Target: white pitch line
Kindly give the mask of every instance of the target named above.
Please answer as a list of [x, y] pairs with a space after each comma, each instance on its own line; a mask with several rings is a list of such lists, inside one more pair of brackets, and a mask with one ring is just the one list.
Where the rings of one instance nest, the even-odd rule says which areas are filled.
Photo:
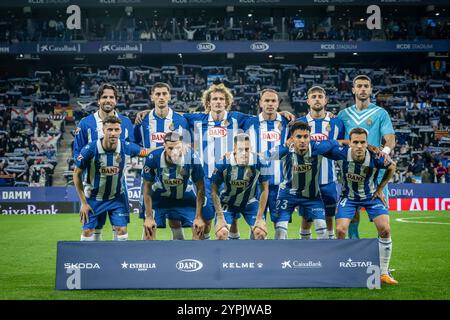
[[426, 217], [415, 217], [399, 218], [395, 219], [396, 221], [406, 223], [410, 223], [427, 224], [431, 224], [446, 225], [450, 225], [450, 223], [440, 222], [430, 222], [412, 221], [406, 221], [404, 220], [417, 219], [435, 218], [437, 218], [434, 216], [430, 216]]

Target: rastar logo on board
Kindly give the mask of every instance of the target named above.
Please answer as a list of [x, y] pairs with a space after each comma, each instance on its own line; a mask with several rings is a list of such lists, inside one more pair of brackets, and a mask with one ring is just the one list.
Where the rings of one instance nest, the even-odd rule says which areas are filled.
[[203, 264], [201, 261], [194, 259], [185, 259], [181, 260], [176, 263], [176, 267], [179, 271], [186, 272], [195, 272], [200, 270], [203, 268]]
[[225, 137], [227, 134], [227, 128], [219, 127], [212, 127], [214, 128], [209, 128], [208, 133], [208, 135], [212, 137], [217, 138]]
[[273, 131], [269, 131], [265, 132], [262, 132], [261, 135], [262, 140], [270, 142], [280, 141], [281, 139], [281, 134], [277, 132]]
[[162, 132], [156, 132], [151, 134], [151, 141], [158, 143], [164, 143], [164, 140], [166, 133]]
[[340, 262], [339, 265], [340, 268], [367, 268], [367, 267], [372, 265], [372, 262], [370, 261], [353, 261], [350, 257], [348, 260], [344, 262]]

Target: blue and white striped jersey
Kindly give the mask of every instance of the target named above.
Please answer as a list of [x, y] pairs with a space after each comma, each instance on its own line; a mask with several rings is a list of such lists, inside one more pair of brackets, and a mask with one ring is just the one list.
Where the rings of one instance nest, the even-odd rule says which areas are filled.
[[192, 137], [195, 151], [199, 156], [204, 166], [205, 175], [211, 179], [215, 168], [215, 164], [220, 162], [225, 154], [233, 151], [233, 139], [238, 133], [243, 132], [243, 128], [247, 119], [254, 116], [232, 111], [233, 112], [225, 112], [224, 120], [220, 121], [214, 121], [211, 114], [200, 113], [184, 114], [184, 116], [188, 122]]
[[333, 148], [327, 155], [335, 160], [342, 160], [342, 171], [344, 180], [342, 190], [342, 197], [355, 201], [371, 199], [376, 189], [377, 180], [380, 169], [385, 169], [390, 165], [384, 166], [384, 157], [376, 158], [372, 152], [366, 151], [364, 162], [360, 163], [353, 160], [351, 156], [351, 148], [347, 146]]
[[[345, 135], [345, 130], [344, 123], [338, 118], [331, 118], [327, 111], [325, 118], [319, 119], [315, 119], [311, 117], [310, 113], [303, 117], [297, 119], [297, 121], [302, 121], [307, 123], [311, 128], [311, 140], [317, 141], [328, 140], [340, 140], [344, 139]], [[337, 181], [336, 170], [334, 161], [325, 157], [322, 160], [319, 180], [319, 184], [322, 185], [331, 183]]]
[[177, 164], [169, 165], [165, 159], [165, 152], [163, 146], [152, 151], [145, 160], [143, 171], [143, 179], [152, 183], [152, 200], [157, 201], [164, 199], [164, 201], [175, 200], [181, 200], [184, 198], [186, 190], [191, 181], [196, 183], [204, 178], [204, 172], [198, 157], [194, 154], [193, 150], [189, 148], [187, 152], [183, 157], [179, 165]]
[[182, 135], [184, 134], [183, 129], [188, 131], [188, 125], [186, 119], [181, 115], [169, 108], [168, 114], [165, 118], [161, 118], [156, 114], [154, 109], [148, 113], [140, 124], [135, 125], [134, 130], [135, 142], [146, 148], [154, 148], [163, 146], [165, 134], [171, 131], [176, 131]]
[[103, 139], [98, 139], [85, 146], [81, 151], [79, 155], [74, 158], [76, 166], [85, 171], [84, 189], [86, 197], [97, 201], [112, 200], [126, 193], [126, 183], [124, 174], [125, 160], [126, 156], [138, 156], [142, 149], [136, 144], [123, 140], [119, 140], [115, 151], [105, 151], [102, 146]]
[[247, 165], [238, 165], [233, 154], [231, 154], [228, 159], [226, 157], [217, 165], [211, 180], [218, 186], [218, 190], [224, 182], [224, 187], [220, 194], [221, 202], [229, 206], [243, 209], [250, 203], [256, 201], [257, 184], [268, 180], [268, 175], [261, 175], [262, 168], [268, 165], [263, 163], [256, 154], [251, 154], [249, 164]]
[[368, 143], [376, 147], [381, 146], [383, 136], [387, 134], [395, 134], [389, 114], [386, 110], [370, 102], [369, 107], [361, 111], [358, 110], [355, 105], [346, 108], [339, 112], [338, 118], [342, 120], [344, 124], [346, 133], [345, 137], [349, 140], [349, 134], [352, 129], [356, 127], [360, 127], [366, 129], [368, 132]]
[[[83, 118], [79, 123], [76, 129], [75, 134], [75, 138], [73, 148], [73, 153], [74, 157], [77, 157], [83, 147], [90, 143], [99, 139], [103, 138], [103, 123], [99, 115], [99, 111]], [[133, 128], [131, 121], [128, 117], [121, 115], [114, 111], [114, 115], [120, 118], [122, 131], [120, 139], [131, 142], [135, 142]]]
[[279, 187], [282, 189], [288, 189], [290, 194], [305, 198], [313, 199], [319, 196], [319, 175], [322, 163], [323, 155], [330, 151], [334, 147], [339, 145], [338, 141], [330, 140], [326, 140], [324, 141], [311, 141], [310, 146], [306, 154], [304, 155], [297, 154], [291, 147], [291, 149], [284, 146], [280, 146], [273, 151], [268, 153], [271, 159], [276, 158], [280, 159], [283, 163], [283, 180]]
[[[278, 113], [276, 120], [264, 120], [264, 119], [261, 113], [258, 117], [253, 117], [246, 121], [244, 130], [250, 135], [253, 148], [256, 146], [256, 152], [260, 153], [264, 153], [285, 143], [289, 132], [288, 125], [289, 121]], [[269, 185], [279, 185], [282, 180], [282, 164], [280, 160], [274, 160], [269, 162], [268, 166], [264, 167], [261, 174], [268, 177]]]

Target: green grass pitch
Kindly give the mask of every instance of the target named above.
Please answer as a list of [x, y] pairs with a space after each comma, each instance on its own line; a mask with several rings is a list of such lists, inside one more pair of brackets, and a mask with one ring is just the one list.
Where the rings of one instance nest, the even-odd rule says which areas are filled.
[[[393, 243], [393, 254], [390, 267], [395, 270], [393, 274], [400, 284], [396, 286], [383, 285], [381, 290], [353, 289], [232, 289], [206, 290], [128, 290], [58, 291], [54, 289], [56, 257], [56, 244], [58, 240], [79, 241], [80, 229], [79, 216], [75, 214], [48, 216], [0, 216], [0, 299], [156, 299], [212, 299], [216, 300], [253, 299], [263, 300], [268, 299], [405, 299], [450, 299], [450, 292], [450, 211], [413, 213], [405, 212], [391, 212], [391, 224]], [[129, 229], [130, 240], [139, 240], [142, 234], [141, 223], [134, 214]], [[363, 214], [360, 230], [361, 237], [376, 237], [375, 228]], [[298, 238], [299, 219], [295, 214], [293, 222], [289, 227], [289, 239]], [[170, 229], [160, 229], [157, 234], [160, 240], [171, 239]], [[249, 229], [241, 220], [241, 237], [248, 238]], [[110, 228], [106, 226], [103, 239], [112, 239], [112, 234]], [[270, 224], [269, 238], [273, 238], [273, 228]], [[186, 237], [190, 239], [191, 233], [186, 228]], [[404, 222], [395, 220], [407, 218]]]

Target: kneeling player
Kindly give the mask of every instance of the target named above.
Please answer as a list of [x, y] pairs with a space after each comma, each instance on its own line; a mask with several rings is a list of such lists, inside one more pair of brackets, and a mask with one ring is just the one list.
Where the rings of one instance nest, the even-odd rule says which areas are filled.
[[[182, 141], [182, 136], [176, 132], [168, 132], [164, 138], [164, 146], [152, 151], [147, 158], [143, 167], [145, 215], [141, 212], [141, 216], [144, 220], [144, 227], [143, 240], [156, 240], [156, 226], [165, 226], [165, 221], [167, 216], [171, 225], [180, 224], [192, 226], [193, 230], [193, 240], [202, 239], [205, 225], [202, 215], [205, 191], [204, 186], [204, 175], [202, 166], [198, 158], [194, 155], [193, 150], [185, 146]], [[192, 189], [191, 181], [196, 185], [197, 196]], [[180, 235], [174, 234], [174, 239], [185, 239]]]
[[[145, 157], [149, 150], [141, 149], [138, 145], [120, 140], [121, 130], [121, 120], [115, 116], [108, 116], [103, 119], [103, 131], [104, 137], [89, 144], [82, 149], [79, 155], [75, 155], [75, 168], [73, 176], [75, 186], [81, 201], [80, 218], [83, 225], [83, 232], [81, 236], [81, 241], [92, 241], [97, 240], [94, 234], [95, 230], [101, 230], [105, 222], [107, 213], [116, 232], [117, 240], [128, 240], [127, 226], [129, 222], [129, 207], [125, 181], [123, 173], [125, 164], [125, 155]], [[86, 175], [83, 190], [82, 176], [84, 171]]]
[[[263, 165], [251, 148], [250, 136], [246, 134], [238, 134], [234, 139], [234, 148], [233, 153], [227, 156], [217, 165], [212, 177], [212, 196], [214, 205], [216, 212], [216, 239], [221, 240], [225, 240], [229, 238], [229, 229], [231, 224], [234, 228], [232, 238], [238, 238], [234, 235], [238, 234], [237, 225], [238, 220], [242, 214], [247, 223], [251, 228], [251, 239], [261, 240], [266, 238], [267, 234], [266, 224], [263, 215], [266, 207], [269, 190], [268, 177], [261, 175], [261, 168]], [[255, 196], [258, 182], [260, 183], [261, 194], [259, 204]], [[219, 197], [219, 188], [224, 182], [224, 187]]]
[[[383, 189], [394, 174], [396, 167], [395, 163], [385, 161], [384, 157], [376, 158], [374, 154], [367, 149], [368, 145], [368, 138], [367, 131], [362, 128], [353, 128], [350, 133], [350, 146], [336, 149], [332, 151], [333, 157], [336, 156], [335, 160], [343, 160], [342, 168], [344, 183], [341, 198], [338, 205], [336, 217], [336, 230], [337, 238], [341, 239], [345, 239], [349, 225], [356, 212], [361, 208], [365, 208], [371, 221], [373, 221], [377, 229], [379, 238], [380, 265], [381, 271], [381, 279], [382, 283], [395, 284], [399, 283], [389, 274], [388, 268], [392, 250], [392, 243], [390, 231], [389, 215]], [[375, 183], [378, 177], [378, 173], [380, 169], [387, 169], [379, 185]]]

